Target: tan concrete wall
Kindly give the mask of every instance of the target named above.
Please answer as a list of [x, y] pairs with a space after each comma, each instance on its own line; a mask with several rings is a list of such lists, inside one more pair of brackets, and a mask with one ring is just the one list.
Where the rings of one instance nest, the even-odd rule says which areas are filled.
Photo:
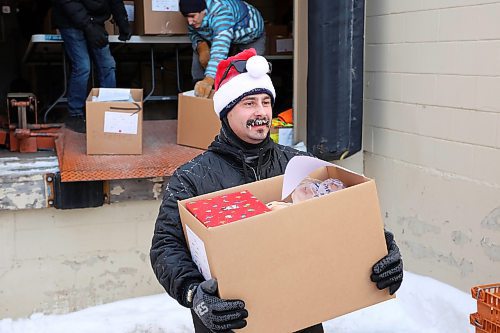
[[0, 318], [26, 316], [34, 312], [61, 313], [122, 299], [159, 293], [163, 291], [153, 274], [149, 259], [149, 248], [160, 201], [149, 200], [147, 201], [132, 201], [95, 208], [68, 210], [44, 209], [35, 209], [12, 211], [0, 211]]
[[467, 291], [471, 286], [483, 283], [500, 282], [500, 19], [500, 1], [454, 0], [384, 1], [366, 0], [366, 13], [364, 168], [367, 175], [376, 179], [386, 225], [395, 232], [404, 256], [406, 268], [415, 272], [429, 275]]

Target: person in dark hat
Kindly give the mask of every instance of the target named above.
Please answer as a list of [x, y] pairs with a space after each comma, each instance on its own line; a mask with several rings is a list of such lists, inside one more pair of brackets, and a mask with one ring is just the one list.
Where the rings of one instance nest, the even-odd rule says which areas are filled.
[[232, 48], [237, 52], [250, 48], [254, 48], [260, 56], [265, 53], [265, 42], [264, 21], [259, 11], [251, 5], [241, 0], [179, 0], [179, 9], [187, 19], [189, 27], [189, 35], [192, 42], [193, 51], [192, 70], [192, 77], [196, 83], [194, 88], [196, 97], [208, 97], [213, 87], [216, 70], [218, 63], [229, 56]]
[[[177, 201], [283, 174], [287, 164], [294, 156], [308, 154], [292, 148], [276, 144], [269, 138], [273, 104], [277, 95], [269, 75], [271, 67], [265, 58], [256, 54], [255, 49], [248, 49], [219, 63], [215, 79], [214, 109], [221, 121], [222, 126], [219, 134], [205, 152], [176, 170], [167, 183], [155, 227], [150, 254], [153, 269], [160, 283], [170, 295], [182, 305], [191, 309], [195, 333], [224, 332], [245, 327], [248, 314], [243, 300], [234, 299], [230, 300], [219, 298], [217, 294], [217, 280], [211, 279], [206, 281], [193, 261], [186, 243], [180, 219]], [[389, 293], [394, 294], [401, 285], [403, 274], [402, 261], [399, 250], [390, 232], [386, 232], [386, 239], [388, 254], [373, 266], [372, 279], [379, 289], [389, 288]], [[318, 324], [299, 332], [315, 333], [323, 332], [322, 324]]]
[[67, 89], [68, 107], [69, 116], [65, 122], [67, 127], [78, 132], [85, 132], [85, 124], [84, 107], [88, 92], [87, 86], [90, 73], [90, 63], [92, 58], [97, 70], [100, 87], [107, 88], [116, 88], [115, 72], [116, 64], [108, 46], [108, 35], [103, 24], [112, 16], [119, 29], [119, 40], [124, 41], [131, 39], [131, 32], [125, 7], [122, 0], [53, 0], [53, 20], [55, 25], [59, 30], [64, 43], [64, 49], [70, 60], [72, 69]]

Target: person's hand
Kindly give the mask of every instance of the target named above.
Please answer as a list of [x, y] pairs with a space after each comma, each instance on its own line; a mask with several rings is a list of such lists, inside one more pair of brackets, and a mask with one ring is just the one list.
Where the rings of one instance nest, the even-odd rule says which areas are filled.
[[131, 36], [132, 35], [130, 26], [128, 21], [124, 21], [118, 24], [119, 23], [117, 23], [119, 30], [119, 34], [118, 39], [121, 41], [125, 41], [123, 42], [130, 40]]
[[199, 284], [194, 293], [193, 302], [193, 310], [207, 328], [213, 332], [224, 332], [235, 329], [241, 329], [247, 325], [245, 318], [248, 318], [248, 313], [245, 309], [245, 303], [241, 300], [224, 300], [216, 296], [218, 287], [216, 279], [210, 279]]
[[197, 48], [198, 57], [201, 67], [205, 70], [208, 65], [208, 63], [210, 59], [210, 48], [207, 42], [203, 41], [202, 41], [198, 43]]
[[388, 253], [385, 257], [378, 261], [372, 268], [371, 280], [377, 284], [377, 288], [381, 290], [388, 287], [391, 296], [400, 288], [403, 278], [403, 263], [399, 249], [394, 239], [394, 236], [391, 232], [385, 231], [385, 236]]
[[84, 33], [87, 41], [92, 48], [102, 48], [108, 45], [108, 35], [103, 26], [99, 24], [89, 23], [84, 29]]
[[194, 87], [195, 96], [199, 97], [208, 98], [212, 89], [213, 83], [214, 85], [214, 79], [211, 77], [207, 76], [202, 80], [197, 82]]

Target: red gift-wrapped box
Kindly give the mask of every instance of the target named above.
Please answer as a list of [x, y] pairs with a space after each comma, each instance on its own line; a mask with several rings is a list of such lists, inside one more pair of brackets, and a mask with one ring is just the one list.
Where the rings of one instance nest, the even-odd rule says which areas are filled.
[[208, 199], [189, 202], [186, 204], [186, 208], [199, 220], [208, 228], [217, 226], [229, 223], [270, 211], [265, 204], [260, 201], [248, 191], [244, 190], [244, 191], [218, 196]]

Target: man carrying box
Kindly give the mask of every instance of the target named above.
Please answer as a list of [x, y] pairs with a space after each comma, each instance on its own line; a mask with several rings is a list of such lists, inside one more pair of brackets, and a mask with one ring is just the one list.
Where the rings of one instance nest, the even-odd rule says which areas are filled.
[[[287, 164], [293, 156], [306, 154], [292, 148], [275, 144], [269, 137], [272, 115], [272, 107], [276, 94], [269, 76], [270, 66], [264, 57], [256, 55], [255, 49], [249, 49], [220, 62], [218, 66], [215, 81], [214, 108], [222, 123], [221, 131], [207, 151], [186, 164], [177, 169], [167, 184], [157, 220], [150, 253], [153, 269], [159, 281], [168, 293], [182, 305], [191, 309], [195, 332], [222, 332], [245, 327], [248, 314], [243, 300], [230, 300], [222, 299], [217, 296], [217, 281], [213, 279], [205, 281], [192, 259], [185, 240], [179, 215], [177, 201], [283, 174]], [[376, 283], [379, 289], [389, 288], [389, 293], [394, 294], [401, 284], [403, 276], [403, 267], [400, 253], [391, 233], [386, 232], [386, 241], [389, 254], [383, 258], [373, 266], [371, 279]], [[299, 332], [323, 332], [322, 324], [318, 324]]]
[[59, 30], [64, 43], [64, 49], [70, 60], [72, 69], [67, 89], [68, 107], [69, 116], [65, 122], [67, 127], [77, 132], [85, 133], [85, 125], [84, 107], [87, 95], [88, 80], [90, 73], [90, 58], [92, 57], [97, 69], [100, 87], [105, 88], [116, 88], [115, 69], [116, 65], [108, 44], [108, 35], [104, 27], [104, 22], [112, 16], [119, 28], [119, 40], [124, 41], [131, 39], [131, 32], [123, 0], [53, 0], [53, 19], [56, 26]]
[[265, 51], [264, 21], [259, 11], [251, 5], [241, 0], [179, 0], [179, 9], [187, 19], [189, 27], [189, 35], [192, 42], [193, 50], [192, 75], [194, 81], [199, 81], [194, 85], [195, 96], [208, 98], [212, 88], [218, 63], [229, 56], [231, 47], [235, 47], [239, 51], [253, 47], [261, 56]]

